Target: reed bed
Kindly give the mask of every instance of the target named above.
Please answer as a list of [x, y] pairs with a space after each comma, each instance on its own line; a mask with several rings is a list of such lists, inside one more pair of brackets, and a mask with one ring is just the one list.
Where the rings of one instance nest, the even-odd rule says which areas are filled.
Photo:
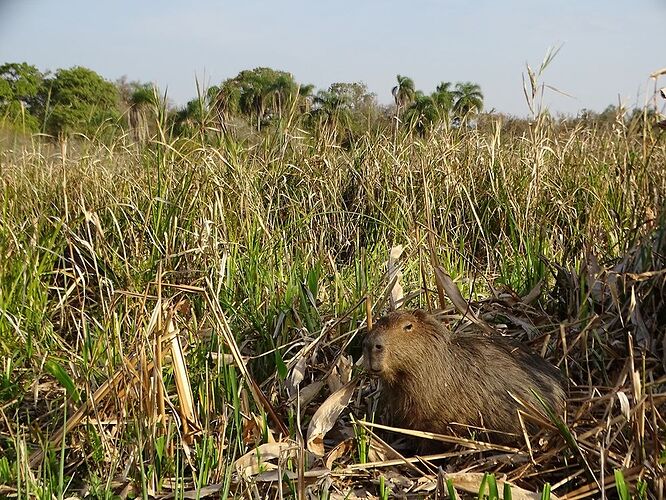
[[[537, 498], [664, 497], [666, 382], [665, 235], [666, 147], [662, 133], [639, 122], [618, 121], [610, 126], [560, 123], [541, 114], [519, 132], [490, 117], [477, 128], [442, 128], [423, 139], [409, 133], [369, 132], [342, 146], [304, 131], [289, 122], [256, 138], [208, 130], [185, 140], [162, 133], [139, 145], [125, 135], [114, 139], [81, 138], [72, 143], [66, 159], [41, 138], [5, 140], [0, 155], [0, 361], [0, 495], [15, 497], [174, 497], [326, 498], [483, 496]], [[564, 420], [553, 419], [538, 436], [518, 447], [494, 446], [482, 432], [447, 438], [440, 458], [399, 454], [399, 442], [384, 443], [373, 410], [373, 385], [358, 365], [360, 342], [369, 321], [395, 306], [437, 309], [454, 328], [473, 328], [483, 321], [493, 333], [518, 337], [558, 365], [567, 378], [570, 399]]]

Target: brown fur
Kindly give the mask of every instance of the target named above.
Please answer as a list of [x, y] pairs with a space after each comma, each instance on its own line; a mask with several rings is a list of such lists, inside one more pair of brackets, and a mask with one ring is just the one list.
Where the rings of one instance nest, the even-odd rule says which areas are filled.
[[382, 397], [395, 425], [420, 430], [441, 433], [447, 432], [451, 423], [473, 426], [483, 426], [488, 429], [516, 434], [522, 433], [517, 411], [521, 406], [509, 393], [539, 409], [543, 409], [532, 391], [537, 392], [559, 415], [563, 410], [565, 396], [559, 371], [545, 360], [504, 337], [488, 337], [481, 334], [451, 332], [440, 322], [425, 312], [419, 310], [411, 312], [403, 311], [393, 312], [380, 319], [364, 340], [363, 347], [366, 369], [381, 378], [384, 384]]

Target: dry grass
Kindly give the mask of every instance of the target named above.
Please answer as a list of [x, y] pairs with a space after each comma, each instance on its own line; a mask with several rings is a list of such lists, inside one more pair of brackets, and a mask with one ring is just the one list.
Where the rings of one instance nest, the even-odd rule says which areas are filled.
[[[346, 148], [311, 138], [293, 126], [283, 127], [255, 142], [236, 139], [154, 141], [140, 147], [121, 138], [109, 144], [83, 139], [64, 163], [41, 142], [4, 147], [1, 155], [0, 274], [0, 494], [50, 496], [175, 495], [274, 497], [381, 495], [444, 495], [448, 477], [459, 492], [478, 489], [486, 471], [514, 485], [513, 498], [539, 498], [546, 482], [559, 498], [596, 498], [623, 478], [635, 493], [645, 486], [655, 498], [663, 498], [665, 447], [664, 245], [663, 194], [666, 190], [666, 148], [659, 132], [619, 121], [609, 128], [562, 127], [540, 116], [522, 135], [507, 133], [498, 122], [478, 129], [441, 130], [426, 140], [369, 134]], [[479, 328], [520, 338], [558, 365], [568, 379], [570, 394], [565, 422], [545, 424], [543, 433], [514, 448], [492, 445], [492, 437], [479, 429], [464, 437], [447, 437], [442, 459], [395, 455], [375, 432], [369, 383], [354, 364], [368, 319], [388, 309], [396, 279], [386, 265], [391, 247], [404, 245], [400, 281], [409, 305], [444, 309], [443, 319], [462, 328]], [[434, 271], [439, 266], [454, 279], [456, 291]], [[478, 320], [470, 323], [467, 299]]]

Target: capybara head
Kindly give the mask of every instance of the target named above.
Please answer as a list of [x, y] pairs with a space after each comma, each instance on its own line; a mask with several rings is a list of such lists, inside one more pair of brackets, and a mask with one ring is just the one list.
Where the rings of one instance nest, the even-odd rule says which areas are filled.
[[[383, 317], [377, 322], [365, 338], [363, 342], [363, 350], [365, 366], [369, 373], [388, 381], [395, 380], [400, 374], [413, 369], [414, 361], [425, 342], [434, 341], [434, 338], [428, 339], [421, 339], [425, 337], [442, 337], [439, 323], [428, 314], [421, 310], [409, 311], [394, 311]], [[409, 353], [404, 351], [411, 348], [415, 351]], [[439, 339], [440, 343], [445, 341], [444, 337]], [[419, 340], [414, 339], [419, 336]]]

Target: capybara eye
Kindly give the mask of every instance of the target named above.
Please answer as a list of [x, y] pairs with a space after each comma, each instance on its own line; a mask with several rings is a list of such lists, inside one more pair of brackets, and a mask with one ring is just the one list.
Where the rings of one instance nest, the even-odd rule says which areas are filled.
[[378, 351], [382, 351], [383, 349], [383, 345], [381, 344], [375, 344], [375, 349]]
[[412, 329], [413, 327], [414, 326], [410, 323], [409, 323], [404, 326], [404, 330], [408, 331]]

